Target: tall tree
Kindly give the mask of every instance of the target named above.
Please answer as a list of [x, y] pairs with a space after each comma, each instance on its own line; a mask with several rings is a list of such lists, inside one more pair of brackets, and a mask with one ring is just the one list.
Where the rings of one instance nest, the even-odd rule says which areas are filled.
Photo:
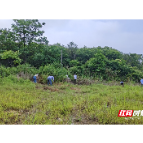
[[110, 60], [121, 59], [123, 55], [120, 51], [117, 50], [110, 47], [104, 46], [106, 47], [102, 48], [102, 53]]
[[143, 57], [142, 54], [137, 54], [133, 53], [135, 54], [131, 53], [133, 54], [129, 53], [131, 54], [125, 54], [124, 53], [123, 58], [126, 62], [128, 64], [132, 66], [135, 66], [139, 68], [139, 70], [142, 66], [143, 61]]
[[20, 50], [19, 48], [20, 54], [21, 52], [20, 58], [23, 59], [23, 63], [26, 63], [28, 59], [29, 56], [33, 56], [29, 53], [31, 53], [31, 50], [32, 52], [34, 47], [37, 52], [36, 48], [37, 46], [35, 48], [35, 43], [37, 43], [39, 45], [43, 44], [48, 45], [48, 41], [46, 37], [43, 36], [44, 31], [41, 30], [42, 26], [46, 25], [44, 24], [46, 23], [41, 23], [36, 19], [16, 19], [14, 20], [15, 24], [12, 24], [12, 29], [15, 34], [17, 44], [18, 42], [20, 46]]
[[17, 51], [18, 49], [18, 43], [16, 43], [15, 35], [14, 34], [11, 30], [12, 29], [8, 29], [4, 28], [6, 29], [0, 29], [0, 51], [3, 50], [8, 50]]
[[16, 19], [12, 21], [16, 22], [14, 23], [16, 24], [12, 24], [12, 29], [14, 33], [15, 31], [16, 36], [16, 40], [19, 42], [22, 42], [24, 46], [24, 47], [28, 44], [33, 43], [31, 42], [41, 43], [48, 44], [48, 41], [46, 37], [42, 37], [42, 36], [44, 32], [45, 31], [41, 31], [40, 28], [42, 28], [43, 25], [45, 25], [45, 23], [41, 23], [37, 20], [39, 19], [25, 19], [27, 20], [23, 19]]
[[75, 60], [76, 58], [76, 53], [78, 45], [73, 42], [70, 42], [68, 45], [67, 43], [68, 47], [71, 60]]

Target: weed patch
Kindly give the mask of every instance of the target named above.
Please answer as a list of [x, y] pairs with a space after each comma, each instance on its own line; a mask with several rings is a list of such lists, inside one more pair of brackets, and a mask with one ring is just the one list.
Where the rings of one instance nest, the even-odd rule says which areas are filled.
[[115, 85], [112, 86], [108, 85], [99, 84], [85, 85], [75, 85], [67, 83], [56, 83], [51, 86], [46, 85], [37, 83], [38, 84], [28, 81], [20, 81], [20, 79], [16, 79], [13, 77], [8, 77], [0, 82], [0, 124], [143, 124], [143, 118], [122, 118], [118, 117], [119, 110], [143, 110], [143, 92], [140, 86], [125, 85], [123, 89], [121, 86]]

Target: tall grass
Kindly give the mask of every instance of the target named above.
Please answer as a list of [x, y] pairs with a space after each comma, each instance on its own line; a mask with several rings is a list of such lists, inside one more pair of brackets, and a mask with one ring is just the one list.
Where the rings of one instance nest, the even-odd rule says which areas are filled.
[[25, 80], [14, 76], [4, 77], [0, 82], [0, 124], [143, 124], [143, 117], [136, 117], [132, 118], [128, 117], [129, 118], [118, 117], [119, 110], [143, 110], [143, 88], [138, 85], [135, 85], [131, 83], [122, 87], [116, 84], [111, 85], [111, 83], [105, 85], [101, 83], [97, 83], [89, 85], [74, 85], [67, 83], [56, 83], [52, 86], [37, 84], [35, 84], [29, 80]]

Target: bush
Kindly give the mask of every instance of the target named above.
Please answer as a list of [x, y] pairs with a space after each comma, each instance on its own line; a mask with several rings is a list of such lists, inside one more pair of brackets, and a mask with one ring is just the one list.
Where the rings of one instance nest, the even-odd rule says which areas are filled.
[[80, 67], [75, 66], [74, 67], [70, 67], [69, 70], [71, 74], [76, 74], [74, 73], [80, 74], [81, 72], [79, 68]]
[[33, 74], [34, 75], [39, 73], [39, 70], [34, 67], [33, 67], [29, 64], [22, 64], [24, 65], [20, 65], [16, 67], [18, 72], [18, 73], [23, 72], [25, 74], [26, 73]]
[[53, 64], [51, 65], [41, 66], [39, 69], [40, 79], [41, 77], [42, 82], [46, 83], [45, 82], [45, 78], [47, 81], [47, 77], [51, 75], [52, 76], [54, 76], [55, 81], [63, 81], [65, 78], [66, 73], [67, 75], [67, 71], [64, 67], [62, 68], [57, 67]]
[[1, 66], [0, 73], [2, 72], [2, 77], [6, 77], [10, 75], [14, 75], [19, 74], [17, 75], [23, 74], [27, 74], [25, 73], [32, 75], [34, 75], [39, 72], [38, 71], [35, 67], [32, 67], [28, 64], [22, 64], [24, 65], [20, 65], [16, 67], [10, 67], [12, 68], [9, 67], [7, 68], [3, 66]]
[[26, 83], [24, 84], [30, 83], [30, 80], [25, 80], [22, 78], [17, 78], [17, 77], [13, 75], [10, 75], [7, 77], [2, 78], [2, 80], [0, 80], [1, 83], [5, 84], [6, 82], [6, 84], [11, 83], [19, 83], [17, 84], [23, 83], [21, 84]]
[[47, 75], [41, 74], [43, 75], [39, 75], [38, 79], [38, 83], [45, 84], [47, 83]]

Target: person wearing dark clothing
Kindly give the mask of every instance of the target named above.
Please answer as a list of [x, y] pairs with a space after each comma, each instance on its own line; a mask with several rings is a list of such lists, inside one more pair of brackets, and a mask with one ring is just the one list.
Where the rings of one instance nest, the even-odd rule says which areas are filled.
[[124, 82], [122, 81], [119, 83], [123, 86], [124, 86]]

